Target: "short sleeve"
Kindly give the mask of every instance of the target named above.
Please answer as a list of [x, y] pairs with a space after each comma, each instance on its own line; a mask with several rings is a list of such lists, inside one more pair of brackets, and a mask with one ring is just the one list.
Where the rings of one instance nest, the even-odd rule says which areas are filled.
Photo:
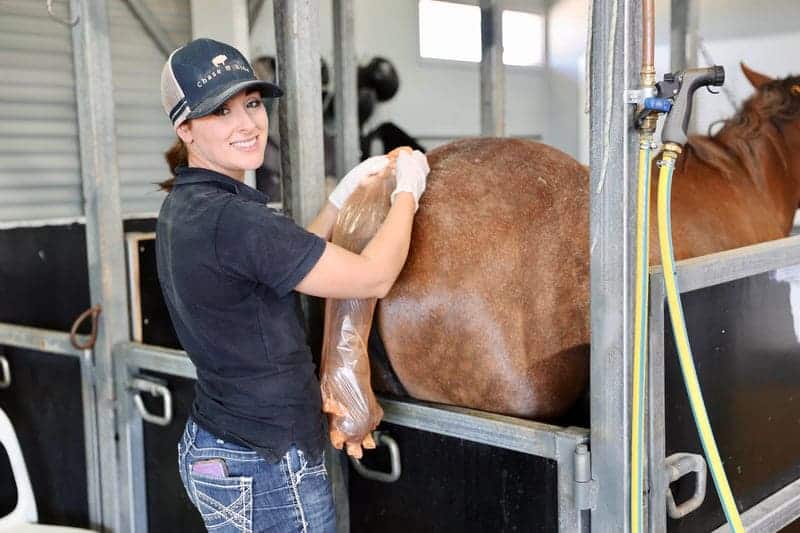
[[217, 223], [215, 248], [222, 270], [230, 275], [260, 282], [270, 287], [281, 297], [289, 293], [308, 273], [315, 265], [324, 251], [326, 243], [323, 239], [299, 226], [287, 217], [281, 215], [261, 203], [234, 198], [223, 209]]

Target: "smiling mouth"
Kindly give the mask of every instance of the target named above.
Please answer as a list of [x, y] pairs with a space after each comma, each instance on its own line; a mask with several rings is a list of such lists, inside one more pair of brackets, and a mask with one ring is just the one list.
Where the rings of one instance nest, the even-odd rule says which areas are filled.
[[238, 141], [230, 143], [233, 147], [244, 149], [249, 149], [255, 147], [257, 142], [257, 137], [254, 137], [248, 140]]

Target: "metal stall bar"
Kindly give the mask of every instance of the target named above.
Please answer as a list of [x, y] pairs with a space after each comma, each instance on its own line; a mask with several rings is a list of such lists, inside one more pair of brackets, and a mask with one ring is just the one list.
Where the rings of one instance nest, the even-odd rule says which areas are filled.
[[677, 275], [680, 291], [683, 293], [744, 278], [782, 268], [800, 264], [800, 236], [794, 236], [700, 257], [684, 260], [676, 264]]
[[480, 69], [481, 121], [481, 135], [501, 137], [505, 134], [505, 74], [503, 60], [502, 27], [502, 12], [500, 0], [480, 0], [482, 53]]
[[[778, 531], [795, 521], [800, 515], [800, 480], [797, 480], [765, 499], [749, 509], [741, 515], [743, 524], [748, 532], [754, 533]], [[715, 529], [713, 533], [725, 533], [730, 530], [727, 524]]]
[[299, 224], [306, 226], [318, 213], [325, 201], [323, 129], [322, 122], [319, 32], [320, 28], [318, 6], [315, 0], [274, 0], [274, 12], [277, 52], [278, 82], [288, 90], [280, 100], [280, 129], [284, 211]]
[[[319, 7], [317, 0], [273, 0], [277, 52], [278, 83], [288, 89], [279, 102], [279, 120], [281, 152], [283, 203], [284, 211], [302, 226], [307, 226], [316, 216], [326, 201], [320, 62], [321, 58], [319, 36], [320, 32]], [[346, 491], [340, 466], [336, 460], [338, 454], [329, 446], [327, 459], [336, 509], [337, 527], [340, 531], [349, 529], [349, 511]], [[321, 324], [322, 318], [307, 298], [302, 298], [302, 306], [307, 322]], [[339, 9], [335, 17], [339, 26], [344, 21], [344, 10]], [[341, 65], [347, 66], [347, 59], [337, 61], [337, 74], [342, 73]], [[343, 91], [337, 87], [337, 105]], [[342, 107], [336, 107], [339, 114], [343, 111]], [[339, 145], [345, 140], [339, 137]], [[346, 55], [352, 55], [352, 48]], [[352, 107], [344, 110], [352, 112]], [[349, 10], [352, 17], [352, 4]]]
[[689, 18], [689, 0], [671, 0], [670, 23], [671, 27], [670, 46], [670, 52], [671, 56], [670, 67], [671, 72], [682, 70], [686, 68], [687, 50], [686, 43]]
[[[412, 401], [401, 401], [385, 398], [378, 398], [384, 410], [384, 421], [402, 426], [512, 450], [558, 461], [558, 489], [559, 531], [584, 531], [589, 525], [581, 511], [580, 501], [591, 501], [591, 484], [579, 479], [575, 466], [578, 447], [588, 442], [589, 430], [573, 427], [565, 428], [471, 409]], [[129, 342], [115, 345], [114, 356], [120, 378], [120, 390], [127, 390], [137, 370], [147, 370], [192, 379], [197, 378], [193, 364], [183, 351]], [[144, 492], [144, 468], [133, 471], [128, 481], [134, 485], [133, 493]], [[137, 441], [125, 437], [120, 440], [134, 442], [133, 455], [138, 457], [143, 453], [141, 438]], [[124, 432], [135, 415], [132, 409], [122, 426]], [[140, 523], [146, 523], [146, 515], [142, 515]]]
[[97, 398], [97, 413], [100, 479], [102, 502], [100, 526], [119, 532], [119, 491], [114, 400], [114, 380], [112, 362], [112, 345], [128, 339], [128, 312], [125, 288], [125, 273], [115, 130], [111, 57], [108, 18], [105, 1], [70, 0], [72, 16], [79, 16], [79, 22], [73, 29], [73, 55], [75, 71], [84, 209], [86, 218], [87, 254], [92, 304], [102, 304], [99, 333], [94, 349]]
[[576, 445], [587, 441], [588, 431], [581, 428], [564, 428], [518, 418], [465, 408], [414, 401], [401, 401], [384, 398], [379, 398], [384, 411], [383, 421], [403, 426], [498, 447], [549, 459], [558, 459], [558, 436], [562, 434], [572, 435]]
[[354, 0], [334, 0], [334, 40], [335, 98], [334, 107], [336, 119], [336, 174], [339, 179], [350, 169], [357, 165], [360, 159], [360, 147], [357, 102], [357, 66], [355, 42]]
[[[666, 494], [669, 484], [664, 462], [666, 454], [665, 409], [665, 326], [664, 304], [666, 297], [663, 272], [660, 266], [650, 268], [649, 360], [649, 427], [648, 472], [651, 488], [649, 498], [649, 530], [661, 531], [666, 529]], [[685, 260], [676, 264], [680, 290], [684, 293], [793, 266], [800, 265], [800, 236], [796, 236]], [[792, 483], [749, 509], [742, 516], [745, 526], [752, 531], [774, 531], [800, 517], [800, 479]], [[726, 524], [716, 531], [727, 530]]]
[[665, 328], [666, 324], [665, 313], [666, 291], [663, 274], [660, 267], [651, 267], [650, 272], [649, 291], [648, 342], [647, 407], [647, 424], [646, 428], [647, 455], [645, 487], [649, 486], [647, 505], [648, 531], [665, 531], [667, 520], [666, 497], [669, 481], [665, 468], [666, 448], [665, 370]]
[[632, 351], [635, 208], [636, 189], [634, 183], [637, 149], [636, 136], [632, 130], [632, 109], [624, 103], [624, 90], [637, 86], [641, 56], [641, 2], [626, 0], [595, 0], [593, 4], [591, 69], [590, 232], [591, 332], [591, 455], [592, 477], [598, 484], [596, 505], [592, 512], [592, 530], [629, 532], [630, 457], [629, 453], [631, 400], [629, 396]]
[[[4, 323], [0, 323], [0, 345], [27, 349], [50, 354], [79, 358], [81, 377], [81, 392], [83, 412], [85, 454], [87, 474], [87, 498], [89, 509], [89, 519], [92, 524], [99, 524], [101, 516], [101, 491], [98, 450], [97, 405], [96, 401], [95, 382], [92, 351], [78, 349], [72, 346], [69, 334], [64, 332]], [[84, 335], [76, 335], [78, 342], [83, 346], [89, 338]]]
[[[87, 351], [73, 347], [68, 333], [57, 331], [5, 323], [0, 323], [0, 345], [4, 345], [33, 350], [46, 353], [66, 355], [80, 358], [84, 357]], [[88, 336], [78, 335], [78, 342], [83, 343], [88, 341]]]

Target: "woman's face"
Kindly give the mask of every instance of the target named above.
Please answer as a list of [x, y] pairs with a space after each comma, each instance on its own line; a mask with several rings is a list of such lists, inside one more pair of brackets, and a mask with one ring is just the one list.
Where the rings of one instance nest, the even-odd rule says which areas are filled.
[[178, 134], [188, 147], [190, 166], [204, 168], [222, 173], [241, 181], [244, 179], [244, 171], [256, 169], [262, 165], [267, 139], [268, 118], [259, 91], [246, 92], [242, 91], [229, 99], [212, 114], [184, 122], [178, 129]]

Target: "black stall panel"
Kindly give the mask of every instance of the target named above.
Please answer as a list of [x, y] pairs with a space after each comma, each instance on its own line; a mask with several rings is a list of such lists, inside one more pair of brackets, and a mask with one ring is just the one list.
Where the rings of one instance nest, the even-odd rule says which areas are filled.
[[[8, 360], [12, 376], [11, 387], [0, 391], [0, 406], [7, 414], [15, 428], [29, 473], [41, 523], [82, 527], [89, 527], [83, 408], [81, 389], [80, 361], [76, 358], [17, 349], [6, 348], [3, 353]], [[0, 458], [0, 516], [12, 510], [17, 500], [7, 457]]]
[[[0, 405], [12, 421], [22, 445], [37, 501], [40, 519], [44, 523], [88, 527], [89, 523], [80, 368], [76, 358], [5, 347], [5, 354], [12, 368], [12, 387], [0, 391]], [[83, 223], [57, 226], [23, 227], [0, 231], [0, 322], [50, 329], [68, 332], [75, 318], [90, 306], [85, 230]], [[11, 508], [16, 500], [6, 459], [0, 457], [0, 513]], [[127, 231], [153, 231], [155, 220], [128, 220], [124, 224]], [[86, 321], [79, 332], [88, 334], [90, 321]]]
[[[364, 479], [351, 467], [349, 474], [350, 516], [352, 533], [460, 532], [553, 532], [558, 530], [557, 483], [557, 463], [551, 460], [435, 434], [384, 423], [379, 427], [396, 440], [400, 449], [402, 472], [400, 479], [393, 483], [383, 483]], [[366, 451], [363, 464], [371, 468], [389, 472], [388, 451], [382, 446], [375, 451]]]
[[[800, 308], [792, 310], [792, 290], [799, 304], [800, 281], [790, 281], [795, 274], [790, 270], [782, 270], [695, 291], [683, 295], [685, 314], [698, 375], [712, 426], [732, 491], [740, 511], [747, 509], [800, 477], [800, 346], [795, 321], [800, 325]], [[665, 343], [666, 391], [666, 454], [681, 452], [702, 453], [682, 377], [671, 328], [668, 324]], [[668, 520], [668, 530], [678, 532], [710, 531], [724, 523], [724, 516], [709, 472], [706, 500], [700, 509], [680, 520]], [[677, 501], [683, 501], [691, 495], [694, 483], [692, 479], [672, 485]]]
[[[80, 368], [77, 358], [48, 354], [6, 347], [3, 351], [11, 366], [12, 384], [9, 389], [0, 390], [0, 406], [8, 415], [14, 425], [23, 450], [37, 502], [40, 521], [44, 523], [88, 527], [89, 523]], [[76, 317], [90, 306], [84, 225], [71, 225], [12, 229], [0, 231], [0, 322], [67, 331]], [[16, 500], [6, 459], [0, 466], [0, 512], [13, 506]]]

